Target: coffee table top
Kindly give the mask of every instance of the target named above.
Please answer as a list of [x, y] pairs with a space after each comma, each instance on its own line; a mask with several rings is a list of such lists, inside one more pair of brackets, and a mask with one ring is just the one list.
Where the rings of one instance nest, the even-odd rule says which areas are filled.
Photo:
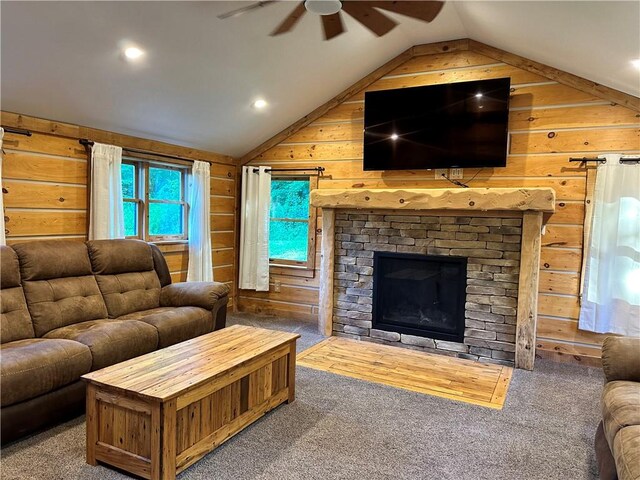
[[175, 397], [219, 375], [225, 374], [231, 369], [241, 365], [260, 355], [269, 353], [296, 340], [300, 335], [291, 333], [238, 325], [234, 325], [145, 355], [128, 360], [82, 376], [83, 381], [97, 385], [132, 393], [149, 399], [164, 401]]

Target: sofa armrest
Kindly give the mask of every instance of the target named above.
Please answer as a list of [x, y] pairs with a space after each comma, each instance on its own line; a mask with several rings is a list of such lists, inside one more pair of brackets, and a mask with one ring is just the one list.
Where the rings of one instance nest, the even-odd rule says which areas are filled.
[[604, 373], [607, 381], [624, 380], [640, 382], [640, 338], [634, 337], [618, 337], [610, 336], [604, 339], [602, 350], [602, 361]]
[[221, 300], [224, 300], [225, 305], [230, 289], [226, 284], [215, 282], [183, 282], [172, 284], [165, 286], [161, 289], [160, 300], [161, 307], [173, 307], [194, 306], [212, 310], [217, 307]]

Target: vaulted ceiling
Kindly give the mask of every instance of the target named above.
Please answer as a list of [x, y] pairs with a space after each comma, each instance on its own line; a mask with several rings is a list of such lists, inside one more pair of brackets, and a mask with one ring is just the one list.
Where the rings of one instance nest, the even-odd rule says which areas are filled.
[[[631, 66], [631, 60], [640, 58], [640, 2], [448, 1], [439, 16], [429, 24], [390, 13], [400, 25], [380, 39], [349, 17], [343, 16], [347, 32], [333, 40], [323, 41], [319, 19], [308, 13], [291, 33], [273, 38], [268, 35], [294, 7], [294, 2], [282, 1], [235, 18], [220, 21], [216, 15], [252, 2], [225, 1], [207, 2], [1, 2], [1, 108], [5, 110], [240, 156], [252, 149], [412, 45], [469, 37], [640, 97], [640, 70]], [[135, 43], [147, 52], [140, 62], [130, 64], [122, 59], [121, 47], [128, 42]], [[270, 103], [264, 111], [253, 110], [251, 103], [261, 96]]]

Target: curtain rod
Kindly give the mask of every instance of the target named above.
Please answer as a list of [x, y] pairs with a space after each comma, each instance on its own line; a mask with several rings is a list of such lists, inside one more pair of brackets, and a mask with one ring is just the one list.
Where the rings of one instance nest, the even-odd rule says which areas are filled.
[[[308, 168], [274, 168], [266, 169], [265, 172], [278, 172], [299, 171], [314, 171], [319, 175], [325, 171], [325, 167], [312, 167]], [[253, 172], [258, 174], [259, 170], [259, 169], [254, 167]]]
[[28, 137], [32, 136], [32, 132], [28, 130], [24, 129], [11, 127], [3, 126], [2, 127], [5, 132], [15, 134], [28, 136]]
[[[173, 155], [165, 154], [152, 151], [138, 149], [126, 147], [123, 147], [123, 150], [128, 152], [161, 157], [171, 159], [189, 162], [193, 163], [194, 160], [186, 158]], [[78, 142], [86, 147], [92, 147], [96, 143], [87, 139], [80, 139]]]
[[[593, 162], [599, 162], [606, 163], [606, 159], [602, 158], [587, 158], [589, 157], [575, 158], [571, 157], [568, 162], [578, 162], [582, 163]], [[619, 161], [621, 163], [627, 163], [640, 162], [640, 157], [636, 156], [637, 157], [630, 157], [620, 158]]]

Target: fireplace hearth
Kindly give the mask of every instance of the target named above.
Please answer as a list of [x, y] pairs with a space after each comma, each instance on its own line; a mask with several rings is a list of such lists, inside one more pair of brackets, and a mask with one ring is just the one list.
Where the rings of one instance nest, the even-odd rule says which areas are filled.
[[465, 323], [465, 295], [467, 271], [467, 258], [463, 257], [411, 254], [384, 252], [374, 252], [373, 300], [373, 309], [372, 322], [375, 329], [455, 342], [463, 342]]

